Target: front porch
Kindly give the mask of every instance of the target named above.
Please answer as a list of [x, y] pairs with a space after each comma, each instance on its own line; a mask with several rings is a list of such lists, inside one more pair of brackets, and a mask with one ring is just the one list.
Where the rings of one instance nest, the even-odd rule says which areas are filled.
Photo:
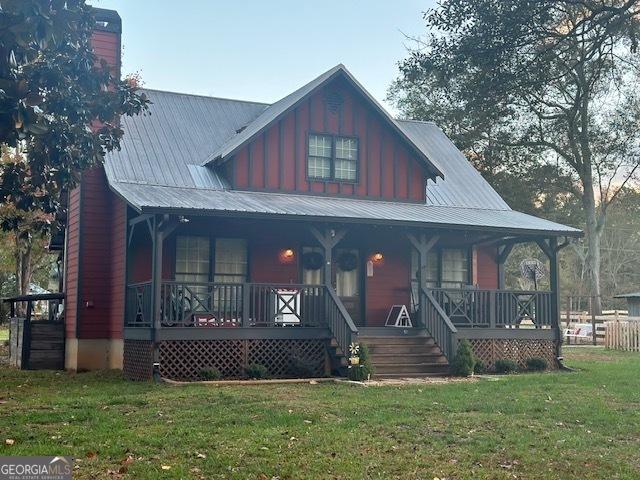
[[[395, 344], [397, 348], [374, 348], [383, 374], [392, 366], [408, 364], [399, 371], [413, 374], [446, 373], [460, 339], [468, 338], [479, 358], [489, 367], [498, 358], [510, 358], [522, 364], [528, 357], [544, 357], [552, 367], [557, 361], [559, 340], [557, 304], [557, 239], [486, 232], [392, 228], [385, 226], [336, 224], [322, 227], [304, 222], [242, 221], [208, 217], [185, 219], [156, 215], [131, 218], [128, 236], [126, 301], [124, 337], [124, 373], [130, 378], [151, 378], [154, 363], [158, 374], [174, 379], [198, 378], [202, 369], [215, 368], [226, 377], [241, 377], [245, 365], [264, 364], [274, 377], [300, 376], [301, 370], [315, 376], [344, 372], [350, 343]], [[551, 291], [512, 291], [504, 289], [504, 262], [515, 243], [535, 241], [550, 257]], [[425, 341], [380, 339], [425, 337]], [[405, 307], [409, 320], [397, 319]]]

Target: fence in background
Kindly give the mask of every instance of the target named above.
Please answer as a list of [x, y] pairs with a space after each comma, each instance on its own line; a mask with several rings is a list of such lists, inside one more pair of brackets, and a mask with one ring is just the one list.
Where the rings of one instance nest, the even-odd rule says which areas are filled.
[[621, 350], [640, 352], [640, 318], [636, 317], [630, 317], [626, 320], [610, 320], [605, 323], [605, 335], [604, 344], [606, 348]]

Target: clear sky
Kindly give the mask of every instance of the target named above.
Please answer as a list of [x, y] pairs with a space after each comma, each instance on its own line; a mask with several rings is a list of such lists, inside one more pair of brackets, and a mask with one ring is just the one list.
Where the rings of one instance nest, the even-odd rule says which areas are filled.
[[407, 54], [405, 46], [412, 43], [404, 36], [422, 35], [426, 32], [421, 13], [434, 5], [434, 0], [225, 0], [90, 0], [94, 6], [118, 10], [123, 20], [123, 74], [140, 71], [146, 87], [174, 91], [269, 102], [275, 101], [337, 64], [342, 62], [372, 94], [389, 108], [384, 101], [386, 90], [397, 74], [397, 62]]

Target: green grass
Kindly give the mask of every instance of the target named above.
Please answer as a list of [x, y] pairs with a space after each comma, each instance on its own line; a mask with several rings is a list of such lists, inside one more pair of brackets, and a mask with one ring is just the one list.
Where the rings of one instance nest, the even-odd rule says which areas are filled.
[[[0, 371], [0, 455], [73, 455], [79, 463], [74, 478], [383, 478], [497, 478], [638, 478], [640, 471], [640, 355], [586, 348], [567, 349], [568, 364], [581, 370], [573, 373], [524, 374], [472, 382], [391, 387], [362, 387], [343, 384], [239, 386], [222, 387], [199, 385], [179, 387], [122, 381], [118, 373], [86, 373], [74, 375], [51, 372]], [[4, 445], [7, 438], [16, 440], [13, 446]], [[123, 467], [126, 457], [134, 458]]]
[[0, 326], [0, 342], [6, 341], [9, 340], [9, 329], [2, 326]]

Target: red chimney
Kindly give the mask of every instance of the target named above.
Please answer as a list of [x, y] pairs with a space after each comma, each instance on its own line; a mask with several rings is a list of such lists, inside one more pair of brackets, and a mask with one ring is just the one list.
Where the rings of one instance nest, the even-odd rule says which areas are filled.
[[94, 8], [94, 13], [96, 20], [96, 24], [92, 39], [92, 44], [95, 54], [100, 58], [105, 60], [112, 69], [112, 73], [116, 78], [120, 78], [121, 74], [121, 44], [122, 22], [120, 17], [117, 11], [98, 8]]

